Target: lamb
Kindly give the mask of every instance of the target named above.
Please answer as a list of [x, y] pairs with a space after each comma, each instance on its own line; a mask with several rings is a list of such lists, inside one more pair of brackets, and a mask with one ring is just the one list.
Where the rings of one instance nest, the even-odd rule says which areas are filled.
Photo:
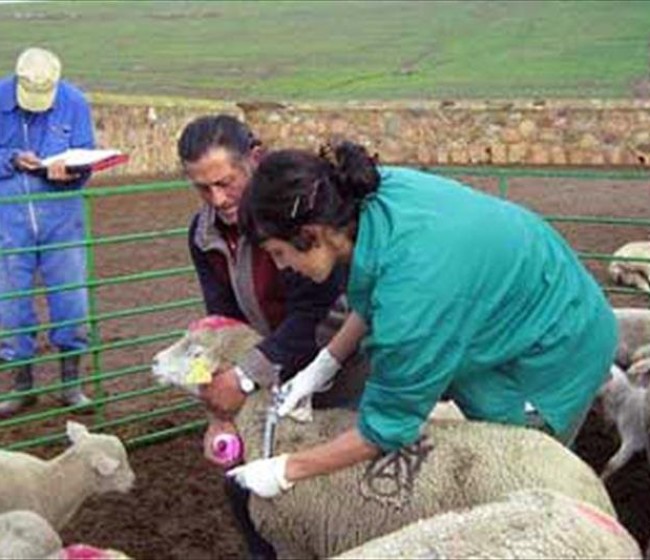
[[644, 292], [650, 293], [650, 261], [645, 262], [632, 260], [616, 260], [616, 257], [627, 259], [650, 259], [650, 241], [636, 241], [627, 243], [616, 250], [613, 255], [614, 259], [610, 263], [608, 269], [609, 275], [613, 282], [618, 284], [635, 287]]
[[[588, 503], [613, 516], [615, 511], [603, 485], [590, 467], [552, 438], [538, 431], [517, 427], [477, 422], [444, 421], [431, 423], [424, 427], [422, 439], [414, 445], [329, 475], [300, 482], [292, 490], [273, 500], [264, 500], [252, 495], [250, 502], [251, 517], [261, 534], [274, 545], [279, 558], [330, 557], [419, 519], [496, 500], [513, 491], [535, 487], [552, 489]], [[355, 412], [344, 409], [316, 410], [314, 423], [300, 426], [288, 419], [281, 421], [276, 430], [275, 454], [291, 452], [323, 442], [355, 424]], [[236, 420], [247, 450], [247, 461], [259, 458], [262, 450], [262, 424], [268, 405], [268, 393], [260, 391], [248, 397]], [[217, 345], [224, 346], [219, 340], [232, 325], [215, 329], [206, 324], [200, 340], [207, 345], [200, 353], [196, 329], [188, 334], [195, 359], [202, 359]], [[155, 375], [163, 378], [167, 370], [177, 374], [185, 367], [190, 374], [193, 360], [182, 357], [180, 367], [169, 348], [155, 356]]]
[[635, 350], [631, 357], [631, 363], [626, 371], [627, 376], [634, 384], [642, 386], [647, 386], [650, 381], [650, 344], [645, 344]]
[[130, 560], [121, 552], [108, 549], [103, 549], [81, 544], [72, 545], [64, 548], [58, 534], [44, 518], [35, 512], [26, 510], [16, 510], [0, 514], [0, 560], [25, 560], [39, 558], [54, 560]]
[[650, 310], [639, 308], [618, 308], [614, 310], [620, 329], [620, 341], [615, 365], [612, 369], [612, 379], [604, 385], [599, 394], [604, 410], [605, 420], [615, 423], [621, 440], [621, 444], [616, 454], [610, 459], [601, 476], [606, 479], [623, 466], [635, 452], [645, 449], [650, 464], [650, 392], [648, 388], [650, 381]]
[[[152, 364], [152, 373], [159, 383], [180, 386], [194, 395], [198, 395], [198, 385], [209, 381], [212, 372], [236, 361], [237, 357], [242, 355], [261, 339], [257, 333], [242, 322], [224, 317], [213, 315], [190, 323], [186, 334], [178, 341], [154, 356]], [[220, 332], [219, 336], [214, 336], [214, 332]]]
[[514, 492], [499, 500], [463, 511], [446, 513], [413, 523], [395, 532], [368, 542], [337, 557], [336, 560], [407, 558], [455, 559], [459, 558], [508, 559], [641, 559], [641, 552], [634, 538], [614, 519], [590, 505], [547, 490], [533, 489]]
[[648, 463], [650, 464], [650, 389], [646, 388], [645, 403], [645, 408], [646, 412], [645, 421], [646, 445], [646, 454]]
[[41, 515], [58, 531], [71, 519], [87, 497], [112, 491], [126, 492], [132, 488], [135, 476], [129, 464], [125, 448], [117, 437], [109, 435], [91, 434], [84, 425], [69, 420], [67, 424], [67, 434], [73, 445], [52, 460], [43, 460], [26, 453], [5, 451], [0, 451], [0, 513], [20, 509], [33, 511]]
[[45, 519], [33, 511], [23, 510], [15, 510], [0, 514], [0, 560], [26, 560], [36, 558], [54, 557], [62, 547], [61, 538]]
[[605, 480], [627, 463], [636, 452], [646, 449], [649, 457], [647, 423], [650, 406], [647, 388], [633, 385], [626, 374], [614, 364], [610, 371], [610, 378], [600, 390], [599, 396], [602, 400], [605, 419], [610, 422], [615, 424], [620, 437], [620, 445], [617, 451], [609, 460], [601, 474], [601, 478]]
[[644, 346], [650, 345], [650, 309], [638, 308], [616, 308], [613, 310], [617, 319], [620, 333], [620, 340], [616, 358], [617, 365], [624, 369], [628, 369], [632, 363], [648, 357], [650, 353], [644, 354], [649, 349], [643, 350]]

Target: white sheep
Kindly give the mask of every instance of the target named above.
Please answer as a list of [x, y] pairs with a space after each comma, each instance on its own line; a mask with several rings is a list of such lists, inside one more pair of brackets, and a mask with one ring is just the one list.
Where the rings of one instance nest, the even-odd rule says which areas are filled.
[[645, 360], [650, 359], [650, 340], [647, 343], [636, 348], [631, 357], [632, 362], [636, 362]]
[[619, 345], [616, 358], [616, 363], [625, 370], [631, 365], [633, 361], [639, 361], [643, 357], [638, 354], [644, 346], [650, 344], [650, 309], [640, 308], [613, 308], [619, 327]]
[[609, 460], [600, 477], [604, 480], [626, 464], [635, 453], [645, 449], [650, 455], [650, 450], [647, 449], [648, 435], [646, 425], [649, 412], [647, 400], [647, 388], [634, 385], [619, 367], [614, 364], [610, 370], [610, 377], [599, 391], [599, 396], [602, 401], [605, 420], [615, 424], [620, 438], [620, 444], [618, 450]]
[[[478, 422], [434, 422], [426, 426], [424, 441], [419, 445], [321, 477], [301, 481], [292, 490], [273, 500], [265, 500], [252, 495], [250, 503], [251, 518], [261, 534], [274, 545], [279, 558], [327, 557], [394, 530], [418, 519], [495, 500], [514, 490], [536, 487], [552, 489], [593, 504], [610, 515], [616, 515], [606, 491], [591, 468], [552, 438], [536, 430]], [[317, 412], [314, 424], [303, 428], [285, 421], [278, 427], [276, 453], [292, 452], [329, 439], [355, 423], [354, 413], [342, 410], [323, 410]], [[250, 452], [246, 460], [255, 459], [262, 440], [255, 422], [263, 409], [258, 394], [248, 400], [237, 421]]]
[[0, 560], [24, 560], [40, 558], [51, 560], [130, 560], [123, 552], [110, 549], [101, 549], [83, 544], [74, 544], [64, 548], [58, 534], [42, 516], [32, 511], [26, 510], [16, 510], [0, 514]]
[[613, 254], [614, 260], [611, 261], [608, 267], [608, 272], [611, 279], [615, 283], [627, 286], [635, 287], [644, 292], [650, 293], [650, 262], [637, 261], [633, 260], [616, 260], [616, 257], [628, 259], [650, 259], [650, 241], [634, 241], [626, 244], [617, 249]]
[[650, 344], [645, 344], [635, 350], [631, 357], [631, 363], [626, 371], [627, 376], [634, 384], [642, 386], [648, 386], [650, 383]]
[[0, 513], [18, 509], [34, 511], [44, 517], [56, 530], [60, 530], [71, 518], [88, 497], [112, 491], [127, 492], [133, 485], [135, 476], [129, 464], [126, 451], [121, 441], [115, 436], [90, 433], [84, 425], [75, 422], [67, 421], [67, 434], [73, 445], [52, 460], [43, 460], [27, 453], [6, 451], [0, 451]]
[[0, 514], [0, 560], [27, 560], [37, 558], [55, 557], [62, 547], [61, 538], [45, 519], [35, 512], [26, 510], [15, 510]]
[[[180, 340], [155, 355], [152, 362], [152, 374], [159, 383], [181, 387], [194, 395], [198, 395], [198, 385], [209, 381], [212, 372], [223, 367], [235, 363], [239, 357], [254, 346], [260, 339], [259, 335], [244, 323], [221, 316], [209, 316], [190, 323], [186, 333]], [[214, 332], [219, 332], [219, 336], [214, 336]]]
[[547, 490], [534, 489], [515, 492], [500, 500], [462, 511], [447, 513], [413, 523], [395, 532], [370, 541], [339, 556], [336, 560], [420, 558], [451, 559], [469, 558], [492, 559], [641, 559], [641, 552], [636, 541], [616, 520], [590, 505]]
[[[552, 438], [538, 431], [490, 423], [445, 421], [429, 423], [423, 430], [423, 439], [415, 445], [328, 475], [299, 482], [292, 490], [273, 500], [264, 500], [252, 495], [250, 503], [251, 516], [260, 533], [275, 546], [280, 558], [328, 557], [395, 530], [418, 519], [499, 499], [509, 492], [532, 487], [549, 488], [592, 504], [611, 515], [615, 515], [612, 504], [603, 485], [590, 467]], [[355, 424], [355, 412], [344, 409], [316, 410], [314, 423], [302, 426], [288, 419], [280, 422], [276, 431], [276, 454], [297, 451], [332, 438]], [[247, 461], [260, 457], [262, 450], [262, 430], [269, 394], [260, 391], [248, 397], [236, 420], [247, 450]], [[222, 344], [223, 328], [207, 329], [201, 336], [204, 352], [200, 353], [195, 330], [193, 348], [196, 359], [203, 359], [211, 349]], [[175, 354], [164, 350], [155, 357], [156, 376], [163, 376], [166, 370], [177, 372], [184, 367], [190, 372], [192, 360], [183, 358], [181, 366], [174, 362]], [[255, 337], [248, 336], [252, 345]]]

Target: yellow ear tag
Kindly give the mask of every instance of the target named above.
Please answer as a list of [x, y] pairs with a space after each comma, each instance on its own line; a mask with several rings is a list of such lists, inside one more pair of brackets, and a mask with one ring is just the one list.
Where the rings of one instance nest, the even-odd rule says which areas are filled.
[[207, 384], [211, 382], [212, 376], [208, 362], [205, 357], [201, 356], [201, 357], [194, 359], [191, 364], [189, 372], [184, 381], [188, 384]]

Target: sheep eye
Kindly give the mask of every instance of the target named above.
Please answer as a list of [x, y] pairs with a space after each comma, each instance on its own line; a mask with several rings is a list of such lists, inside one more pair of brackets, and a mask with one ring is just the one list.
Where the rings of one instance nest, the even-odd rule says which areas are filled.
[[203, 355], [204, 354], [204, 350], [202, 346], [194, 345], [192, 346], [191, 346], [188, 352], [189, 356], [194, 359], [199, 357]]

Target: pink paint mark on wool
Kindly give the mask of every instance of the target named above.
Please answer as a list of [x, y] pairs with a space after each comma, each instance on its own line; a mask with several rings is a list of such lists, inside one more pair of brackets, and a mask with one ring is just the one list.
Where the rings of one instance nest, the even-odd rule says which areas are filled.
[[584, 504], [576, 504], [575, 506], [583, 517], [586, 517], [598, 525], [608, 530], [612, 533], [619, 535], [624, 533], [624, 531], [620, 524], [613, 518], [595, 509]]
[[234, 327], [244, 325], [241, 321], [227, 317], [218, 315], [211, 315], [191, 322], [189, 326], [189, 331], [192, 332], [198, 330], [208, 329], [215, 330], [220, 330], [226, 328]]
[[104, 560], [109, 558], [104, 550], [92, 546], [81, 544], [76, 544], [66, 547], [63, 551], [62, 559], [66, 560]]

